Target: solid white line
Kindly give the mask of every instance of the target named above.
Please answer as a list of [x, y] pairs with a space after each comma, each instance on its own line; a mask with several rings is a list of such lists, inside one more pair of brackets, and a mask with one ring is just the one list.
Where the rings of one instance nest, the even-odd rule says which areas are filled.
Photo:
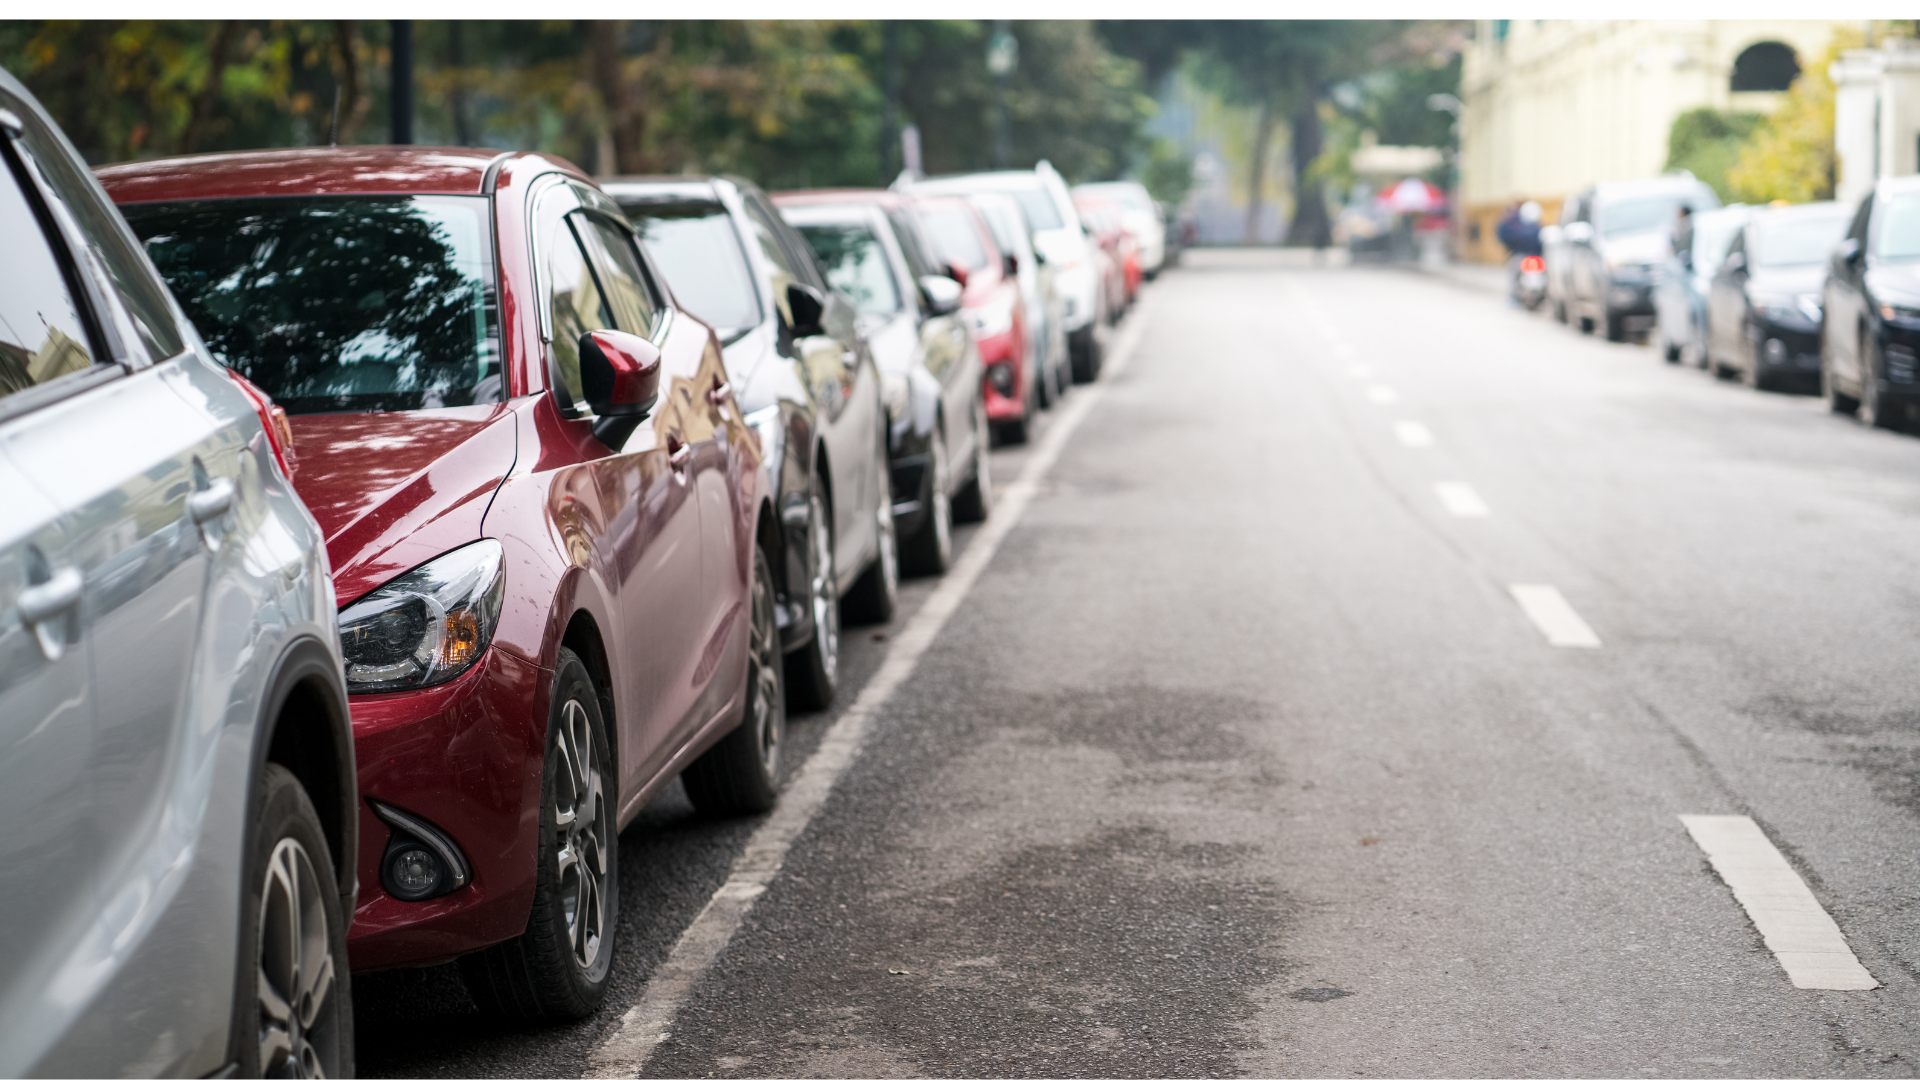
[[1373, 385], [1368, 388], [1367, 393], [1368, 399], [1377, 404], [1391, 404], [1397, 400], [1397, 393], [1390, 387], [1382, 385]]
[[1601, 641], [1555, 586], [1540, 584], [1514, 584], [1508, 588], [1525, 613], [1554, 647], [1599, 648]]
[[1490, 508], [1470, 484], [1462, 482], [1443, 482], [1434, 483], [1436, 494], [1447, 511], [1456, 517], [1471, 518], [1489, 516]]
[[1430, 429], [1422, 423], [1402, 420], [1394, 425], [1395, 434], [1403, 445], [1416, 448], [1425, 448], [1433, 445], [1434, 439]]
[[1682, 822], [1737, 899], [1796, 988], [1846, 991], [1875, 989], [1879, 984], [1857, 959], [1840, 930], [1797, 873], [1751, 819], [1745, 816], [1679, 815]]
[[776, 876], [791, 846], [822, 808], [837, 782], [851, 766], [894, 691], [907, 679], [1033, 500], [1041, 481], [1073, 435], [1131, 359], [1152, 306], [1150, 297], [1138, 310], [1105, 361], [1102, 381], [1070, 394], [1014, 483], [999, 492], [992, 515], [926, 601], [894, 639], [890, 652], [848, 709], [826, 730], [816, 750], [784, 792], [773, 814], [753, 833], [726, 880], [677, 941], [671, 953], [650, 978], [640, 998], [609, 1030], [590, 1054], [587, 1077], [636, 1077], [655, 1048], [669, 1037], [673, 1023], [697, 983], [737, 931], [748, 911]]

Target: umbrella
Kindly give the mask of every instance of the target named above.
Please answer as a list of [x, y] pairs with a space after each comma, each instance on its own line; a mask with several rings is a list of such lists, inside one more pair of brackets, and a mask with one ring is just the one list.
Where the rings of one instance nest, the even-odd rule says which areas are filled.
[[1388, 208], [1397, 213], [1431, 212], [1443, 208], [1445, 204], [1445, 195], [1432, 185], [1417, 178], [1408, 178], [1396, 184], [1382, 195], [1381, 200]]

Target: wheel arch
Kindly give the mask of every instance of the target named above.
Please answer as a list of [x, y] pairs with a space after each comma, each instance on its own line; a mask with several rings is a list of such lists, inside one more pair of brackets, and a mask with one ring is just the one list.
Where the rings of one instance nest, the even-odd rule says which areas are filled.
[[589, 610], [580, 608], [571, 615], [558, 645], [573, 652], [584, 665], [599, 697], [604, 727], [615, 776], [620, 776], [620, 727], [617, 723], [609, 652], [597, 621]]
[[341, 891], [350, 899], [357, 888], [358, 822], [357, 776], [349, 707], [334, 654], [315, 638], [303, 637], [286, 648], [276, 666], [264, 710], [249, 790], [267, 764], [280, 764], [300, 781], [321, 820]]

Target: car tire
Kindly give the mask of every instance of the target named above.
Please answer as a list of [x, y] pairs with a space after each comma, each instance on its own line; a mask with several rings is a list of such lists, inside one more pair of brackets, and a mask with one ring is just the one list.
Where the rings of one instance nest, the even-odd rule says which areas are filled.
[[699, 811], [710, 816], [735, 816], [770, 811], [778, 800], [786, 730], [786, 709], [771, 565], [763, 548], [756, 544], [753, 589], [750, 612], [748, 660], [742, 723], [688, 766], [681, 776], [688, 798]]
[[253, 826], [247, 840], [245, 890], [242, 897], [241, 974], [232, 1029], [234, 1074], [245, 1076], [352, 1076], [354, 1067], [353, 1011], [346, 939], [349, 925], [325, 832], [305, 788], [290, 770], [277, 763], [266, 763], [253, 793]]
[[974, 423], [974, 460], [970, 478], [955, 494], [952, 501], [953, 520], [963, 523], [976, 523], [985, 521], [990, 514], [992, 489], [987, 431], [983, 406], [976, 404]]
[[1034, 399], [1040, 409], [1049, 409], [1053, 406], [1056, 396], [1054, 370], [1049, 367], [1040, 367], [1034, 374], [1032, 381], [1034, 389]]
[[1591, 335], [1595, 329], [1595, 324], [1594, 319], [1582, 316], [1577, 319], [1577, 326], [1580, 333]]
[[942, 424], [937, 426], [932, 439], [926, 489], [923, 499], [926, 509], [919, 526], [901, 548], [902, 571], [916, 575], [941, 575], [951, 566], [953, 512], [945, 429]]
[[[892, 618], [897, 604], [899, 572], [899, 553], [890, 496], [883, 491], [878, 510], [879, 549], [874, 560], [849, 589], [842, 600], [842, 624], [883, 624]], [[888, 484], [883, 475], [882, 485]]]
[[1568, 324], [1569, 320], [1568, 310], [1564, 301], [1558, 300], [1554, 300], [1552, 304], [1552, 315], [1555, 321], [1563, 325]]
[[1097, 331], [1099, 321], [1097, 317], [1093, 322], [1069, 335], [1069, 349], [1072, 381], [1076, 383], [1091, 383], [1098, 378], [1103, 359], [1103, 346]]
[[536, 852], [536, 882], [527, 927], [521, 935], [460, 959], [463, 978], [475, 1003], [489, 1016], [517, 1021], [561, 1021], [582, 1019], [599, 1008], [609, 984], [618, 916], [618, 846], [615, 786], [600, 694], [581, 659], [564, 646], [558, 652], [551, 693]]
[[1603, 312], [1604, 336], [1606, 341], [1614, 343], [1624, 342], [1627, 337], [1625, 317], [1610, 311]]
[[840, 605], [835, 592], [836, 576], [831, 511], [825, 495], [824, 483], [816, 470], [811, 482], [809, 496], [809, 579], [806, 601], [814, 629], [807, 642], [785, 657], [788, 703], [802, 710], [817, 711], [829, 708], [837, 692]]
[[1666, 363], [1677, 364], [1681, 362], [1683, 354], [1682, 346], [1672, 341], [1665, 336], [1664, 331], [1656, 331], [1659, 335], [1658, 339], [1662, 355]]

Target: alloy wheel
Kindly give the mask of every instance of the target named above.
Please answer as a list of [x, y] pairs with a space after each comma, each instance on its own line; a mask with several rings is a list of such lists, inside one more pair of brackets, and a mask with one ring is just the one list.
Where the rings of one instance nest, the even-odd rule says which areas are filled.
[[261, 904], [257, 947], [258, 1061], [265, 1076], [324, 1077], [327, 1071], [309, 1034], [322, 1023], [333, 1002], [336, 975], [329, 939], [325, 897], [309, 854], [298, 840], [287, 836], [278, 842], [267, 861]]
[[[817, 491], [810, 497], [811, 536], [813, 551], [813, 572], [810, 584], [810, 601], [821, 666], [830, 681], [837, 673], [837, 656], [840, 627], [839, 605], [835, 593], [835, 567], [833, 538], [824, 501]], [[891, 506], [883, 506], [889, 520]]]
[[752, 695], [748, 719], [756, 735], [755, 742], [767, 776], [778, 777], [784, 730], [780, 680], [781, 650], [774, 609], [775, 603], [771, 582], [763, 575], [757, 573], [752, 604], [750, 638], [751, 669], [749, 673], [749, 684]]
[[591, 724], [587, 712], [577, 699], [565, 702], [555, 743], [556, 767], [554, 794], [558, 893], [565, 918], [570, 954], [581, 969], [593, 969], [605, 938], [608, 820]]

